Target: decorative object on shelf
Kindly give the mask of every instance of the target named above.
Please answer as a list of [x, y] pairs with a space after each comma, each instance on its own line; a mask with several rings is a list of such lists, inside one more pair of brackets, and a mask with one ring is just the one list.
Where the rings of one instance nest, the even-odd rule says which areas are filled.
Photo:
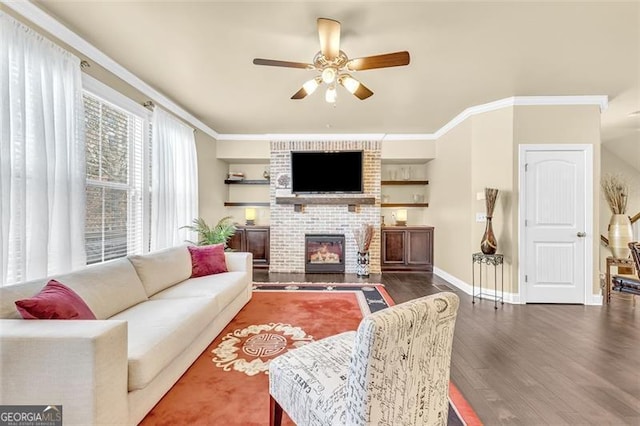
[[396, 226], [406, 226], [407, 224], [407, 219], [408, 213], [406, 209], [400, 209], [396, 211], [395, 221]]
[[217, 224], [212, 229], [203, 218], [198, 218], [193, 220], [192, 225], [183, 226], [179, 229], [188, 229], [198, 234], [198, 242], [187, 241], [187, 242], [201, 246], [206, 245], [218, 244], [223, 243], [226, 250], [228, 241], [236, 232], [236, 228], [232, 221], [232, 216], [226, 216], [219, 220]]
[[401, 169], [402, 179], [406, 181], [411, 179], [411, 168], [409, 167], [404, 167], [402, 168]]
[[247, 226], [251, 226], [255, 225], [256, 213], [256, 209], [254, 208], [246, 208], [245, 211], [245, 216], [246, 224]]
[[268, 167], [266, 167], [263, 172], [263, 178], [267, 180], [270, 180], [270, 168]]
[[625, 259], [629, 257], [630, 253], [628, 243], [632, 241], [633, 235], [633, 231], [630, 220], [626, 214], [627, 205], [630, 188], [626, 179], [620, 174], [608, 174], [602, 180], [601, 186], [606, 200], [612, 212], [612, 216], [609, 223], [608, 233], [609, 247], [614, 258]]
[[358, 277], [363, 278], [369, 277], [369, 249], [374, 233], [374, 227], [370, 224], [363, 223], [360, 227], [352, 230], [352, 233], [354, 237], [358, 251], [357, 256], [356, 272]]
[[276, 183], [276, 188], [281, 189], [286, 189], [290, 188], [291, 180], [290, 175], [286, 173], [282, 173], [277, 176]]
[[276, 197], [291, 196], [291, 178], [289, 174], [285, 173], [280, 173], [282, 174], [277, 175], [275, 182], [276, 192]]
[[228, 175], [228, 180], [233, 181], [239, 181], [244, 180], [245, 176], [243, 172], [229, 172]]
[[413, 202], [419, 204], [424, 203], [424, 194], [413, 194], [412, 199], [413, 197]]
[[383, 194], [382, 197], [382, 203], [385, 204], [389, 203], [390, 199], [389, 195], [387, 194]]
[[397, 170], [393, 169], [390, 169], [389, 172], [389, 179], [392, 181], [396, 180], [397, 176]]
[[486, 225], [484, 234], [481, 243], [481, 251], [486, 255], [492, 255], [496, 253], [497, 249], [497, 242], [492, 227], [492, 218], [498, 193], [498, 189], [492, 188], [485, 188], [486, 216]]

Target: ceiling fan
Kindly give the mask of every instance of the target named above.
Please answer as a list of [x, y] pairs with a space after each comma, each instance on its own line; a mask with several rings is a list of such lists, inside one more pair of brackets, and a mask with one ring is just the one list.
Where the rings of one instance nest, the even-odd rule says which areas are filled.
[[359, 81], [351, 76], [349, 72], [408, 65], [410, 61], [409, 52], [403, 51], [353, 59], [349, 59], [345, 53], [340, 50], [340, 43], [341, 25], [338, 21], [326, 18], [318, 18], [317, 22], [320, 45], [320, 50], [315, 56], [312, 63], [304, 63], [255, 58], [252, 64], [259, 65], [305, 69], [320, 71], [319, 75], [303, 84], [302, 88], [291, 97], [291, 99], [302, 99], [314, 92], [322, 82], [327, 84], [328, 88], [325, 94], [325, 100], [330, 103], [335, 103], [337, 98], [336, 83], [341, 85], [348, 91], [363, 101], [374, 94], [373, 92]]

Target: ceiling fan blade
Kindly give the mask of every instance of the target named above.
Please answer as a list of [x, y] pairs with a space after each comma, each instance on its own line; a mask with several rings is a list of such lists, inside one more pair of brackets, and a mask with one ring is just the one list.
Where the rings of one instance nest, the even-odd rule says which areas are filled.
[[331, 61], [339, 56], [340, 48], [340, 35], [341, 27], [340, 22], [331, 19], [323, 18], [318, 18], [317, 22], [319, 38], [320, 42], [321, 52], [327, 60]]
[[304, 69], [315, 69], [314, 65], [305, 63], [293, 62], [287, 61], [273, 60], [267, 59], [255, 58], [253, 60], [253, 64], [258, 65], [272, 66], [281, 67], [295, 68]]
[[359, 87], [358, 88], [353, 94], [361, 100], [364, 100], [368, 98], [374, 94], [371, 90], [362, 84], [361, 83]]
[[361, 100], [365, 100], [374, 94], [372, 91], [359, 81], [349, 75], [344, 75], [339, 79], [339, 83], [348, 91], [357, 97]]
[[379, 55], [353, 59], [347, 62], [346, 68], [352, 71], [358, 71], [389, 67], [404, 66], [410, 64], [410, 57], [409, 52], [405, 51], [397, 52]]
[[306, 97], [308, 95], [307, 91], [303, 87], [292, 96], [291, 99], [296, 100], [302, 99]]

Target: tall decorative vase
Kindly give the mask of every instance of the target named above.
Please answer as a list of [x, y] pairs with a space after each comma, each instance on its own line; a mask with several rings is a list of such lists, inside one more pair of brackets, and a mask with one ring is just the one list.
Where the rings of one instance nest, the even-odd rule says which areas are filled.
[[609, 247], [614, 258], [624, 259], [629, 257], [630, 251], [628, 243], [632, 241], [633, 235], [632, 227], [629, 219], [626, 214], [613, 214], [609, 223], [608, 233]]
[[357, 252], [357, 260], [356, 273], [359, 278], [369, 278], [369, 252]]
[[492, 227], [492, 217], [488, 216], [486, 219], [486, 225], [484, 234], [481, 243], [481, 249], [482, 253], [487, 254], [495, 254], [497, 250], [497, 242]]

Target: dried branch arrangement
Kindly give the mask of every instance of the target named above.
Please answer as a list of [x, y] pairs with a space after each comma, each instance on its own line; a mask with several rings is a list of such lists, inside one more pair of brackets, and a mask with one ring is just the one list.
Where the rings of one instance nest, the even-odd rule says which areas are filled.
[[492, 188], [485, 188], [486, 213], [487, 217], [492, 218], [494, 210], [498, 193], [498, 189]]
[[364, 253], [368, 252], [374, 233], [374, 229], [373, 225], [369, 224], [363, 223], [360, 227], [352, 230], [353, 235], [359, 252]]
[[623, 175], [617, 174], [608, 174], [602, 179], [601, 186], [606, 200], [613, 214], [625, 214], [627, 209], [628, 195], [630, 191], [629, 185]]

